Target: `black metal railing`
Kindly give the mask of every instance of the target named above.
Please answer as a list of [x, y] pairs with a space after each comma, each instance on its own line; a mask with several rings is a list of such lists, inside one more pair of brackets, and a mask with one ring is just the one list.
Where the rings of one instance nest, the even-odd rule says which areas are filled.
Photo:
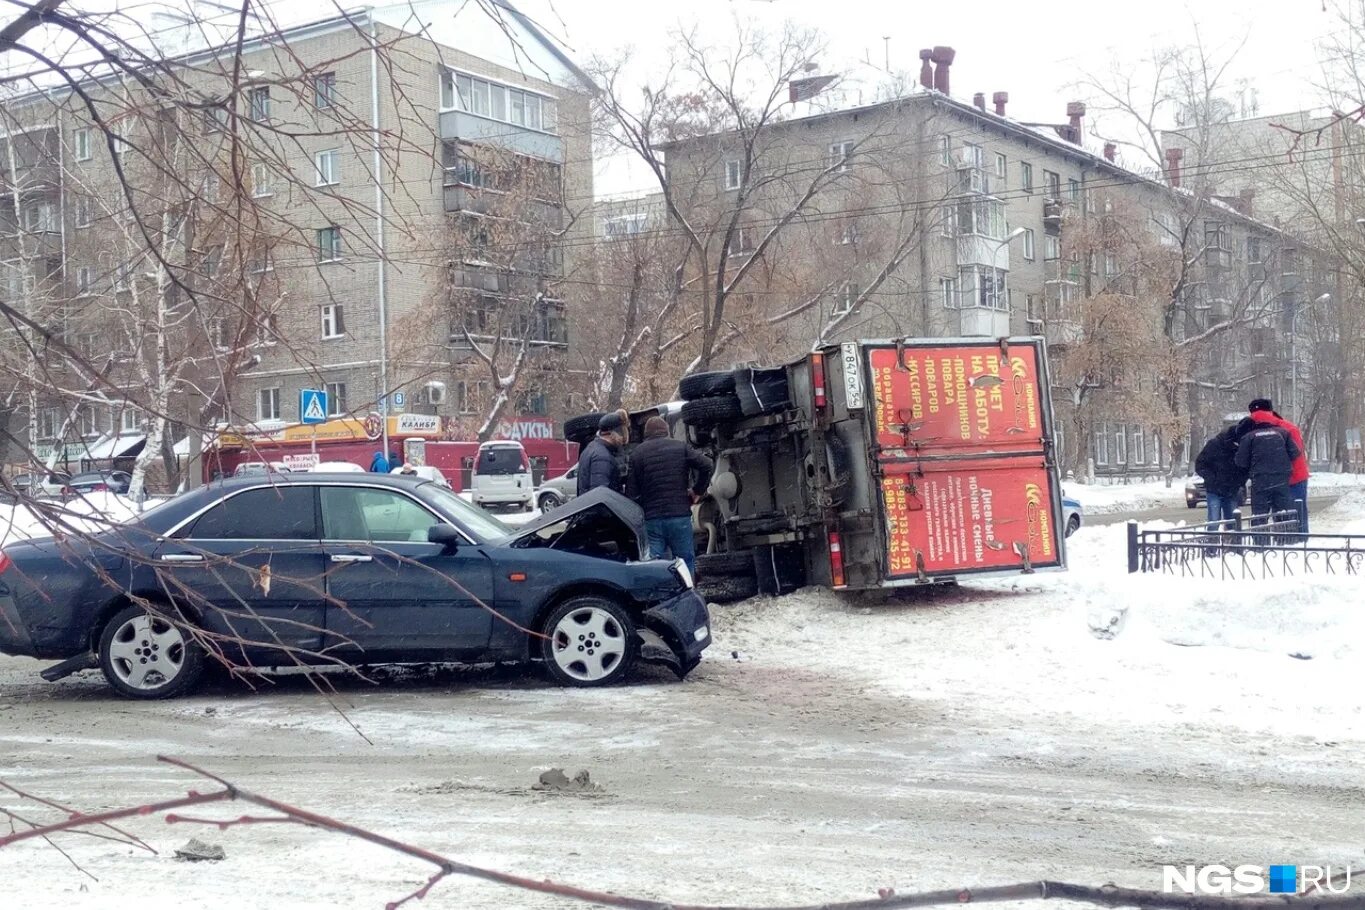
[[1230, 520], [1166, 529], [1141, 529], [1135, 521], [1128, 524], [1128, 573], [1153, 573], [1196, 578], [1225, 579], [1255, 579], [1309, 575], [1365, 575], [1365, 535], [1302, 533], [1306, 505], [1297, 500], [1293, 509], [1245, 517], [1238, 510]]

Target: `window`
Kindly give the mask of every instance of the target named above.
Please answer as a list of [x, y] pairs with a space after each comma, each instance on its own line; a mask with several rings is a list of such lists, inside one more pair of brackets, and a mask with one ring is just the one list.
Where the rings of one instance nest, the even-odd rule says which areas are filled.
[[741, 226], [736, 229], [730, 238], [728, 251], [731, 256], [747, 255], [755, 249], [754, 228], [747, 226]]
[[199, 518], [184, 536], [194, 540], [319, 540], [316, 524], [313, 486], [298, 484], [281, 484], [246, 491], [226, 499]]
[[201, 272], [207, 278], [214, 278], [218, 273], [223, 252], [222, 246], [214, 246], [205, 251], [201, 261]]
[[944, 309], [958, 309], [958, 302], [957, 279], [953, 278], [941, 278], [940, 282]]
[[335, 107], [338, 99], [336, 75], [333, 71], [319, 74], [314, 77], [314, 105], [316, 110], [328, 110]]
[[335, 185], [339, 183], [339, 149], [330, 149], [319, 152], [315, 155], [315, 185], [320, 186]]
[[1159, 243], [1164, 246], [1173, 247], [1179, 244], [1180, 233], [1174, 216], [1165, 212], [1157, 213], [1155, 217], [1158, 227], [1157, 231]]
[[120, 263], [115, 266], [111, 280], [111, 286], [114, 291], [124, 291], [129, 289], [134, 275], [134, 266], [129, 263]]
[[1004, 188], [1007, 177], [1007, 157], [1003, 154], [997, 153], [995, 156], [995, 177], [1000, 181], [999, 188]]
[[58, 230], [57, 208], [50, 202], [40, 202], [26, 207], [23, 212], [25, 230], [32, 232], [54, 232]]
[[1045, 261], [1055, 261], [1061, 259], [1060, 239], [1059, 235], [1049, 234], [1045, 234]]
[[277, 319], [275, 315], [267, 313], [261, 316], [256, 325], [256, 339], [258, 344], [265, 345], [272, 345], [276, 343], [277, 337]]
[[253, 274], [261, 274], [269, 272], [273, 270], [273, 264], [268, 253], [262, 255], [253, 257], [248, 260], [248, 270]]
[[856, 244], [858, 235], [856, 222], [846, 222], [841, 225], [837, 241], [839, 245], [851, 245]]
[[1039, 305], [1037, 296], [1029, 293], [1026, 297], [1025, 317], [1028, 322], [1033, 323], [1040, 323], [1044, 321], [1044, 313]]
[[1068, 197], [1072, 203], [1081, 201], [1081, 182], [1073, 178], [1068, 180]]
[[554, 132], [557, 128], [557, 102], [552, 98], [467, 74], [448, 71], [442, 73], [441, 103], [443, 110], [457, 110], [539, 131]]
[[345, 382], [329, 382], [324, 386], [328, 404], [328, 417], [342, 416], [348, 413], [347, 404], [347, 387]]
[[93, 222], [93, 207], [91, 197], [83, 196], [77, 196], [74, 201], [74, 220], [76, 228], [82, 228], [90, 226]]
[[954, 237], [957, 233], [957, 227], [956, 208], [952, 205], [947, 205], [943, 207], [940, 229], [943, 237]]
[[256, 416], [258, 421], [271, 420], [279, 420], [281, 413], [280, 403], [282, 390], [278, 387], [257, 390], [257, 412]]
[[1226, 222], [1205, 221], [1205, 243], [1208, 248], [1219, 250], [1231, 250]]
[[951, 137], [947, 135], [940, 136], [940, 149], [941, 163], [945, 166], [952, 166], [952, 148]]
[[979, 234], [990, 238], [1003, 239], [1006, 233], [1004, 205], [998, 200], [981, 197], [969, 197], [960, 200], [956, 207], [956, 231], [962, 234]]
[[343, 314], [343, 304], [333, 303], [321, 306], [321, 334], [323, 339], [333, 339], [343, 337], [345, 333]]
[[430, 528], [440, 522], [432, 513], [411, 499], [395, 491], [352, 487], [320, 487], [319, 491], [323, 523], [323, 540], [384, 543], [403, 542], [425, 542]]
[[140, 429], [141, 421], [141, 417], [139, 409], [130, 403], [125, 403], [119, 413], [119, 421], [118, 421], [120, 433], [127, 434], [136, 432]]
[[210, 171], [205, 174], [203, 182], [203, 194], [206, 199], [215, 201], [220, 194], [221, 186], [221, 176], [215, 171]]
[[1137, 427], [1133, 427], [1131, 433], [1131, 444], [1130, 453], [1132, 457], [1133, 464], [1137, 465], [1141, 465], [1146, 462], [1145, 451], [1145, 435], [1141, 428]]
[[1116, 255], [1111, 252], [1104, 253], [1104, 275], [1107, 277], [1115, 277], [1118, 273], [1118, 267]]
[[205, 110], [203, 120], [203, 133], [209, 134], [226, 131], [230, 114], [224, 106], [215, 106]]
[[337, 226], [329, 226], [317, 230], [317, 245], [319, 262], [332, 262], [339, 261], [342, 257], [342, 248], [341, 229]]
[[1257, 237], [1248, 237], [1246, 243], [1247, 259], [1250, 264], [1258, 264], [1262, 262], [1261, 243], [1261, 239]]
[[1151, 439], [1151, 464], [1160, 466], [1162, 462], [1161, 440], [1159, 434], [1153, 433]]
[[92, 276], [91, 268], [88, 266], [78, 266], [76, 269], [76, 290], [78, 294], [84, 295], [90, 293]]
[[84, 437], [90, 437], [98, 434], [97, 415], [95, 409], [91, 406], [86, 405], [79, 408], [77, 414], [77, 424], [80, 435]]
[[964, 166], [979, 168], [984, 168], [985, 158], [983, 147], [978, 144], [972, 143], [963, 143], [962, 161]]
[[1052, 171], [1044, 170], [1044, 179], [1049, 199], [1060, 199], [1061, 195], [1060, 186], [1060, 175]]
[[1093, 456], [1096, 465], [1103, 466], [1108, 465], [1108, 434], [1106, 429], [1102, 428], [1095, 431], [1094, 438], [1094, 451]]
[[1020, 175], [1021, 187], [1024, 192], [1031, 195], [1034, 189], [1033, 182], [1033, 167], [1030, 163], [1020, 162]]
[[828, 166], [838, 173], [844, 173], [851, 169], [850, 160], [853, 154], [855, 143], [851, 140], [843, 140], [829, 145]]
[[128, 143], [121, 132], [111, 132], [111, 138], [113, 147], [113, 151], [116, 156], [121, 156], [125, 154], [128, 148]]
[[831, 315], [836, 316], [846, 315], [851, 312], [858, 299], [859, 292], [856, 286], [850, 282], [846, 282], [836, 293]]
[[47, 408], [39, 411], [38, 430], [38, 437], [44, 439], [55, 439], [60, 428], [61, 418], [59, 408]]
[[742, 186], [743, 178], [743, 162], [739, 160], [729, 160], [725, 162], [725, 189], [728, 191], [738, 190]]
[[603, 224], [605, 239], [610, 240], [615, 240], [643, 233], [647, 225], [648, 217], [645, 212], [625, 215], [615, 216], [605, 219]]
[[455, 383], [455, 402], [457, 410], [462, 414], [469, 414], [474, 413], [488, 397], [488, 383], [484, 381], [473, 382], [462, 380]]
[[271, 114], [271, 101], [269, 87], [258, 87], [249, 90], [248, 94], [249, 110], [249, 116], [252, 121], [259, 122], [266, 122], [270, 120]]
[[1025, 229], [1022, 238], [1023, 256], [1025, 260], [1034, 261], [1036, 257], [1035, 242], [1035, 235], [1033, 229]]
[[265, 163], [259, 162], [252, 165], [252, 192], [254, 197], [258, 198], [267, 197], [273, 195], [273, 178], [270, 170]]
[[444, 186], [462, 185], [483, 189], [499, 189], [497, 173], [479, 162], [470, 146], [461, 147], [461, 143], [454, 141], [443, 142], [442, 150], [444, 173]]
[[73, 140], [75, 160], [81, 162], [90, 160], [92, 156], [91, 133], [88, 128], [76, 129], [73, 136]]
[[961, 292], [960, 304], [964, 308], [975, 307], [998, 311], [1008, 311], [1008, 300], [1006, 288], [1006, 271], [985, 266], [970, 266], [959, 269], [959, 285]]
[[1116, 465], [1122, 465], [1126, 464], [1126, 433], [1124, 425], [1119, 425], [1115, 428], [1114, 435], [1114, 439], [1115, 447], [1114, 452]]

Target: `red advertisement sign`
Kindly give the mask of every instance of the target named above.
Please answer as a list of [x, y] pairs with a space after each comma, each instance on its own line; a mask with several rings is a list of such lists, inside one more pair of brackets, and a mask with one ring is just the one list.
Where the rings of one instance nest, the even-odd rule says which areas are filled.
[[883, 449], [916, 448], [922, 455], [970, 454], [1041, 451], [1044, 433], [1043, 400], [1039, 387], [1038, 347], [1030, 345], [1010, 346], [1007, 358], [997, 344], [903, 347], [899, 363], [896, 347], [869, 348], [868, 388], [873, 399], [878, 443]]
[[1060, 566], [1059, 529], [1053, 517], [1052, 476], [1039, 456], [1012, 458], [981, 459], [886, 466], [888, 473], [882, 480], [882, 495], [887, 524], [888, 578], [899, 578], [1013, 568]]

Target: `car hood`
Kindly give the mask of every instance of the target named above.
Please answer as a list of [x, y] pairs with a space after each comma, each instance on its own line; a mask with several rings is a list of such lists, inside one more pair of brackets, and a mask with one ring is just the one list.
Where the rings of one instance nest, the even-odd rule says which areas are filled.
[[542, 529], [556, 525], [575, 515], [600, 508], [608, 512], [633, 532], [641, 553], [647, 552], [648, 546], [642, 509], [634, 502], [621, 494], [604, 487], [599, 487], [581, 495], [521, 526], [508, 539], [509, 543], [529, 537]]

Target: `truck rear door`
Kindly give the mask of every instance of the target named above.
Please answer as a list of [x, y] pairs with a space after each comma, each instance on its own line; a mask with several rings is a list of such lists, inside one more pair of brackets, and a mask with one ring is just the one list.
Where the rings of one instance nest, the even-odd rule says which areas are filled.
[[866, 387], [874, 430], [871, 455], [882, 514], [884, 577], [891, 584], [931, 581], [938, 578], [1065, 567], [1060, 489], [1053, 451], [1052, 417], [1045, 351], [1041, 339], [934, 340], [870, 343], [863, 346]]

